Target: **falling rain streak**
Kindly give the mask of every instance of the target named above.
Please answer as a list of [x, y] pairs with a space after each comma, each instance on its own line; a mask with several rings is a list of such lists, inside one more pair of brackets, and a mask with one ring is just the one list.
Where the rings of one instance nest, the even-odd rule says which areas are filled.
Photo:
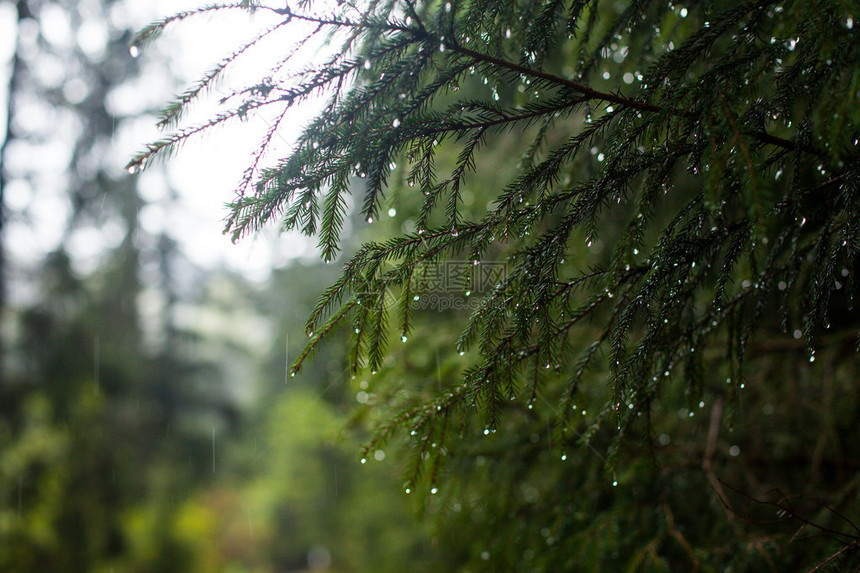
[[285, 336], [285, 370], [284, 375], [285, 383], [289, 382], [290, 374], [290, 369], [289, 346], [289, 332]]
[[215, 474], [215, 428], [213, 424], [212, 431], [212, 473]]
[[93, 381], [95, 390], [98, 392], [100, 387], [100, 340], [99, 336], [95, 336], [93, 340]]

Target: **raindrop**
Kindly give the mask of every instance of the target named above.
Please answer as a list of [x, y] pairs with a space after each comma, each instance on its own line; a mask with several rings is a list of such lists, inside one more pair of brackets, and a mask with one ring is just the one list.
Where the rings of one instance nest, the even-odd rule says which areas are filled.
[[688, 10], [686, 8], [682, 8], [679, 13], [681, 18], [686, 18], [688, 14]]
[[439, 50], [440, 52], [444, 53], [446, 49], [445, 45], [444, 43], [440, 43]]
[[404, 343], [408, 342], [407, 341], [407, 335], [403, 334], [401, 337], [401, 341]]
[[392, 123], [392, 126], [395, 128], [399, 127], [401, 124], [401, 123], [400, 119], [396, 118], [395, 118]]
[[362, 464], [366, 464], [366, 458], [361, 458], [360, 463]]
[[373, 223], [373, 219], [372, 217], [368, 217], [367, 219], [367, 223], [371, 224]]
[[430, 491], [431, 494], [434, 495], [438, 493], [438, 489], [436, 487], [432, 487]]
[[853, 29], [854, 22], [853, 18], [849, 16], [846, 20], [846, 26], [849, 30], [852, 29]]
[[452, 8], [452, 4], [449, 2], [448, 1], [445, 5], [445, 11], [446, 13], [450, 13]]
[[459, 351], [459, 356], [463, 356], [465, 353], [465, 351], [461, 351], [463, 350]]
[[396, 215], [396, 209], [392, 208], [391, 207], [388, 211], [388, 216], [391, 217], [395, 217]]
[[366, 59], [363, 65], [364, 69], [369, 70], [371, 67], [371, 63], [369, 59]]
[[140, 48], [136, 45], [131, 45], [129, 48], [129, 52], [132, 58], [136, 58], [139, 57], [140, 53]]
[[127, 170], [129, 174], [134, 175], [137, 171], [137, 166], [135, 165], [130, 165]]
[[566, 454], [562, 454], [561, 459], [563, 461], [565, 461], [567, 458]]
[[510, 28], [507, 28], [505, 31], [505, 37], [506, 39], [510, 39], [511, 37], [511, 32]]
[[411, 16], [407, 16], [405, 20], [405, 24], [408, 26], [410, 26], [412, 22], [412, 20]]

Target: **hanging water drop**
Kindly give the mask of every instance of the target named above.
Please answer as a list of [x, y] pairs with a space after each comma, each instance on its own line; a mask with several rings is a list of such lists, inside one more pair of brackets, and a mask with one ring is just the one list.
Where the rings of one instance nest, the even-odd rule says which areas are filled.
[[132, 44], [129, 48], [129, 52], [132, 58], [138, 58], [140, 54], [140, 48], [136, 45]]

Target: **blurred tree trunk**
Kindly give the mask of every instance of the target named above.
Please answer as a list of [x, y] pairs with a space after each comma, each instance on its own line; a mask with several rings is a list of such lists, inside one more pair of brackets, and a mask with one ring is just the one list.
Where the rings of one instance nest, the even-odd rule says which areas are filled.
[[[9, 144], [14, 138], [13, 117], [14, 100], [20, 81], [25, 64], [21, 57], [19, 48], [20, 42], [16, 35], [16, 40], [11, 63], [11, 71], [7, 91], [6, 120], [6, 126], [3, 139], [0, 143], [0, 325], [5, 318], [6, 296], [6, 261], [3, 237], [6, 219], [5, 196], [6, 186], [9, 179], [7, 160], [7, 152]], [[33, 17], [26, 0], [16, 0], [16, 30], [22, 20]], [[3, 381], [2, 377], [4, 358], [4, 340], [0, 334], [0, 385]]]

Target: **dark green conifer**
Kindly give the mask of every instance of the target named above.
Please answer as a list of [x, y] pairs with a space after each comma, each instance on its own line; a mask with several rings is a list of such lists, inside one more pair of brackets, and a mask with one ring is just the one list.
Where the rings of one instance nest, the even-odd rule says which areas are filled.
[[[381, 422], [377, 444], [403, 429], [416, 446], [410, 489], [425, 468], [435, 489], [442, 457], [451, 453], [450, 481], [483, 472], [470, 463], [476, 427], [509, 449], [494, 459], [507, 468], [486, 514], [542, 520], [550, 532], [535, 546], [513, 525], [487, 542], [490, 551], [469, 550], [475, 562], [520, 570], [521, 560], [540, 570], [576, 570], [589, 559], [609, 570], [720, 568], [755, 570], [858, 563], [857, 501], [856, 446], [842, 444], [833, 479], [807, 490], [832, 504], [797, 507], [786, 497], [759, 495], [753, 463], [733, 469], [717, 435], [731, 424], [765, 429], [744, 400], [758, 408], [820, 378], [856, 395], [858, 318], [853, 306], [860, 223], [860, 73], [860, 40], [853, 26], [859, 7], [843, 0], [711, 2], [548, 0], [416, 2], [386, 0], [316, 12], [312, 4], [213, 6], [167, 19], [144, 30], [137, 41], [147, 42], [173, 20], [218, 10], [251, 8], [280, 16], [279, 26], [310, 24], [310, 36], [332, 34], [331, 58], [286, 80], [279, 71], [292, 54], [287, 51], [272, 73], [228, 98], [238, 104], [201, 126], [179, 128], [132, 160], [131, 168], [172, 151], [200, 132], [268, 106], [279, 112], [239, 186], [226, 227], [236, 240], [272, 222], [318, 236], [323, 259], [336, 260], [352, 194], [360, 198], [361, 218], [372, 223], [393, 197], [414, 209], [397, 212], [413, 229], [364, 243], [344, 264], [342, 276], [323, 293], [306, 326], [310, 339], [293, 371], [339, 326], [352, 331], [351, 370], [378, 372], [386, 365], [390, 336], [407, 337], [423, 328], [412, 303], [426, 294], [427, 274], [447, 260], [505, 264], [504, 276], [484, 292], [455, 345], [471, 361], [434, 386], [415, 383], [413, 399], [399, 399], [396, 389], [410, 391], [409, 379], [389, 391], [396, 409]], [[307, 98], [323, 96], [327, 105], [302, 133], [290, 155], [273, 160], [265, 154], [282, 119]], [[737, 509], [751, 500], [775, 508], [806, 535], [822, 534], [831, 541], [790, 547], [791, 534], [760, 533], [757, 517]], [[262, 36], [234, 53], [166, 110], [161, 125], [176, 128], [184, 110]], [[687, 519], [704, 510], [722, 521], [688, 539], [669, 508], [685, 491], [711, 500], [685, 506]], [[578, 466], [561, 471], [523, 439], [537, 427], [553, 431], [554, 464], [579, 445]], [[534, 477], [534, 467], [544, 468], [542, 493], [556, 502], [538, 511], [509, 488]], [[779, 417], [816, 423], [833, 414], [831, 432], [857, 421], [855, 413], [799, 412], [785, 405]], [[696, 479], [667, 470], [668, 495], [648, 467], [650, 461], [701, 465]], [[630, 530], [629, 539], [588, 546], [578, 531], [602, 535], [606, 523]], [[615, 486], [621, 473], [646, 480], [623, 495], [600, 493], [600, 478]], [[711, 421], [678, 430], [677, 409], [692, 416], [707, 404]], [[493, 159], [507, 181], [485, 189], [484, 156]], [[801, 488], [807, 469], [822, 470], [821, 460], [805, 452], [792, 485]], [[657, 454], [671, 429], [688, 441], [661, 461]], [[465, 205], [465, 193], [489, 202], [484, 210]], [[829, 448], [811, 431], [791, 453], [811, 443]], [[773, 453], [768, 462], [783, 468], [793, 454]], [[580, 496], [608, 497], [577, 505]], [[765, 387], [743, 394], [750, 381]], [[501, 158], [501, 148], [519, 155]]]

